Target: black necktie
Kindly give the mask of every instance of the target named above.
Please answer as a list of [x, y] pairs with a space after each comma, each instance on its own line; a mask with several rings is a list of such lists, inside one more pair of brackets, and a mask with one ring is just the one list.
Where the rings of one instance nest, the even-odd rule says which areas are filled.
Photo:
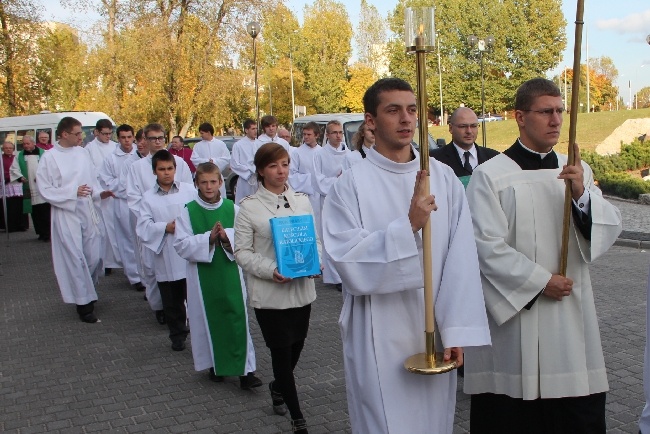
[[472, 167], [469, 161], [470, 153], [469, 151], [465, 151], [464, 154], [464, 164], [463, 166], [466, 171], [471, 174], [473, 171]]

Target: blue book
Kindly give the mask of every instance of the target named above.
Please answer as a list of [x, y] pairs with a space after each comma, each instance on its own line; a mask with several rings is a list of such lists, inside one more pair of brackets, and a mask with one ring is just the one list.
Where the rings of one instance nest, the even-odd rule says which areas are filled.
[[296, 278], [317, 275], [321, 275], [317, 244], [317, 238], [314, 223], [313, 215], [292, 216], [271, 218], [270, 223], [279, 274], [285, 277]]

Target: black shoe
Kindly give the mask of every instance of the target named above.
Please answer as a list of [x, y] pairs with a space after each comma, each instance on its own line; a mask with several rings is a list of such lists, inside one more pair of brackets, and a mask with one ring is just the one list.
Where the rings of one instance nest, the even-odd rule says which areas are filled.
[[291, 421], [292, 429], [294, 433], [304, 434], [308, 434], [307, 426], [306, 421], [305, 419], [296, 419]]
[[156, 319], [160, 325], [164, 325], [166, 324], [166, 320], [165, 315], [163, 310], [157, 310], [155, 313]]
[[132, 285], [136, 291], [140, 292], [145, 291], [146, 288], [145, 287], [141, 282], [138, 282]]
[[172, 343], [171, 347], [173, 351], [183, 351], [186, 347], [185, 342], [181, 340], [180, 340]]
[[274, 413], [278, 415], [283, 416], [287, 413], [287, 409], [284, 402], [283, 398], [280, 392], [275, 391], [273, 387], [274, 381], [269, 382], [269, 388], [272, 400], [272, 405]]
[[144, 301], [148, 301], [146, 294], [145, 294], [143, 298]]
[[50, 236], [45, 236], [40, 240], [47, 243], [48, 242], [50, 242]]
[[105, 268], [105, 276], [111, 275], [112, 273], [112, 269], [110, 268]]
[[335, 286], [338, 292], [342, 292], [342, 284], [340, 283], [336, 284]]
[[96, 323], [98, 322], [98, 318], [96, 317], [94, 313], [91, 312], [80, 316], [81, 321], [87, 323]]
[[224, 378], [223, 376], [219, 376], [215, 374], [214, 368], [210, 368], [209, 371], [209, 378], [211, 381], [219, 383], [224, 382]]
[[239, 376], [240, 382], [240, 388], [243, 390], [250, 390], [250, 389], [262, 386], [262, 381], [251, 372], [244, 376]]

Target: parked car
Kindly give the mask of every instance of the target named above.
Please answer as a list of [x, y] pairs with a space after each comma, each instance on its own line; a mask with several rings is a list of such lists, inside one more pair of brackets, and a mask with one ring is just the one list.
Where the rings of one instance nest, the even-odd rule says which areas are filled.
[[[228, 165], [222, 174], [224, 178], [225, 185], [228, 198], [234, 199], [238, 177], [235, 173], [230, 170], [230, 166]], [[244, 136], [215, 136], [215, 138], [224, 142], [231, 154], [234, 143], [240, 140]], [[195, 144], [202, 140], [199, 136], [195, 138], [185, 138], [183, 142], [191, 148], [193, 148]]]
[[478, 116], [478, 121], [481, 122], [486, 121], [484, 122], [502, 121], [505, 119], [501, 116], [497, 115], [493, 115], [488, 113], [488, 114], [485, 115], [485, 119], [483, 119], [483, 115]]
[[[293, 123], [292, 130], [292, 135], [294, 143], [298, 146], [302, 143], [302, 128], [309, 122], [314, 122], [318, 124], [321, 130], [320, 136], [318, 140], [321, 146], [325, 135], [325, 129], [328, 122], [332, 120], [338, 120], [343, 125], [344, 140], [350, 149], [355, 149], [352, 139], [364, 119], [364, 114], [358, 113], [341, 113], [333, 114], [322, 114], [312, 115], [296, 118]], [[438, 143], [429, 133], [429, 146], [430, 150], [438, 148]], [[416, 147], [419, 140], [419, 131], [416, 129], [414, 136]]]

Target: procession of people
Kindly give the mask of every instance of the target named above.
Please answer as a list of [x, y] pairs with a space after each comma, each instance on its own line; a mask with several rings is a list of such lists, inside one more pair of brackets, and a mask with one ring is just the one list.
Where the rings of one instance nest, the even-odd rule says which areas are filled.
[[[341, 123], [333, 121], [326, 124], [324, 145], [319, 145], [320, 126], [312, 122], [302, 128], [302, 143], [289, 144], [275, 116], [263, 116], [259, 137], [255, 119], [242, 122], [243, 137], [229, 151], [209, 122], [198, 127], [202, 140], [192, 149], [184, 148], [182, 136], [170, 136], [162, 124], [150, 123], [137, 132], [129, 124], [116, 127], [118, 143], [110, 141], [115, 126], [107, 118], [96, 123], [95, 140], [82, 148], [81, 122], [69, 116], [59, 122], [52, 148], [44, 151], [27, 135], [17, 157], [11, 142], [3, 144], [8, 211], [7, 230], [23, 230], [23, 214], [30, 213], [39, 239], [51, 243], [54, 271], [64, 302], [75, 306], [79, 321], [92, 324], [101, 322], [102, 302], [95, 289], [100, 276], [122, 267], [130, 288], [149, 302], [151, 319], [167, 327], [172, 351], [185, 351], [189, 339], [195, 367], [216, 384], [237, 376], [243, 391], [267, 384], [271, 411], [292, 420], [285, 428], [301, 434], [309, 432], [296, 372], [309, 330], [317, 279], [328, 285], [321, 290], [340, 290], [344, 303], [339, 319], [350, 421], [353, 433], [452, 433], [456, 406], [457, 370], [431, 376], [418, 376], [403, 369], [404, 355], [422, 352], [425, 316], [423, 244], [431, 243], [437, 339], [444, 359], [465, 367], [464, 390], [471, 395], [471, 433], [605, 433], [605, 403], [608, 386], [588, 265], [608, 250], [621, 232], [621, 213], [603, 198], [576, 144], [574, 165], [554, 150], [563, 122], [564, 103], [556, 83], [539, 77], [522, 83], [513, 99], [518, 135], [502, 154], [475, 145], [478, 125], [475, 112], [461, 107], [450, 117], [451, 144], [432, 155], [428, 172], [420, 170], [420, 154], [412, 141], [418, 122], [415, 92], [405, 80], [384, 77], [368, 88], [363, 98], [364, 121], [352, 142], [346, 144]], [[269, 219], [305, 215], [313, 216], [321, 275], [290, 278], [280, 274]], [[566, 277], [558, 270], [565, 182], [571, 186], [572, 202]], [[258, 364], [249, 325], [256, 320], [271, 358], [272, 380], [256, 376]], [[227, 198], [222, 173], [229, 166], [239, 177], [235, 198]], [[431, 225], [431, 240], [423, 240], [423, 227]]]

